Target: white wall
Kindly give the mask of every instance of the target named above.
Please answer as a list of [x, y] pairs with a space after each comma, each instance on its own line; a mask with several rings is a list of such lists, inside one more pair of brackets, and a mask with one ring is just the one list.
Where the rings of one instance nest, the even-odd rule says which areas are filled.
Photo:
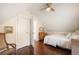
[[[13, 26], [13, 33], [10, 33], [10, 34], [6, 34], [6, 39], [8, 43], [15, 43], [16, 44], [16, 47], [18, 49], [28, 45], [27, 46], [30, 45], [30, 41], [29, 40], [30, 40], [30, 35], [29, 34], [30, 32], [29, 31], [30, 29], [29, 27], [30, 27], [29, 24], [31, 24], [29, 23], [29, 19], [30, 19], [31, 15], [29, 12], [22, 13], [17, 15], [18, 15], [7, 20], [2, 25], [0, 25], [0, 34], [1, 32], [3, 33], [4, 32], [4, 26]], [[27, 32], [29, 33], [27, 34]], [[29, 35], [29, 36], [28, 35]]]
[[16, 22], [16, 18], [17, 17], [13, 18], [4, 22], [1, 26], [2, 27], [0, 31], [0, 32], [4, 33], [4, 26], [13, 26], [13, 33], [6, 34], [6, 39], [8, 43], [16, 43], [16, 24], [17, 26]]
[[43, 26], [42, 22], [40, 22], [36, 16], [33, 16], [33, 29], [34, 37], [33, 35], [34, 39], [34, 40], [38, 41], [39, 39], [39, 28]]

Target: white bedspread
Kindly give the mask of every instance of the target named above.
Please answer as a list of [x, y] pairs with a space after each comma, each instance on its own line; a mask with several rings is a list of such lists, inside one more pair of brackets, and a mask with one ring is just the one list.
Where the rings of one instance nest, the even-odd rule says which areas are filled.
[[71, 40], [70, 39], [66, 39], [68, 38], [64, 35], [49, 35], [44, 38], [44, 43], [47, 44], [51, 45], [55, 47], [58, 46], [64, 48], [71, 49], [70, 42], [71, 44]]

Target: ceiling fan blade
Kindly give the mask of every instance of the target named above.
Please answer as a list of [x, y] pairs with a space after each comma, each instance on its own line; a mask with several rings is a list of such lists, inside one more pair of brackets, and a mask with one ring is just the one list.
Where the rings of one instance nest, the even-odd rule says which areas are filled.
[[52, 11], [56, 10], [52, 7], [52, 3], [47, 3], [46, 5], [48, 6], [39, 10], [41, 10]]
[[52, 3], [47, 3], [47, 6], [50, 7], [52, 6]]
[[55, 11], [55, 9], [51, 8], [52, 11]]
[[45, 10], [47, 8], [41, 8], [43, 9], [39, 9], [41, 10]]

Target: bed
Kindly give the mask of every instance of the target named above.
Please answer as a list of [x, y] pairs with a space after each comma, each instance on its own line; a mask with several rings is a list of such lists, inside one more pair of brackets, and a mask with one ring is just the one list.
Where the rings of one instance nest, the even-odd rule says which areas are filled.
[[69, 33], [66, 35], [58, 34], [54, 34], [45, 36], [44, 40], [44, 44], [46, 44], [51, 45], [55, 47], [58, 46], [62, 48], [69, 49], [71, 49], [71, 39], [74, 38], [74, 39], [79, 38], [79, 31], [75, 31], [74, 33]]

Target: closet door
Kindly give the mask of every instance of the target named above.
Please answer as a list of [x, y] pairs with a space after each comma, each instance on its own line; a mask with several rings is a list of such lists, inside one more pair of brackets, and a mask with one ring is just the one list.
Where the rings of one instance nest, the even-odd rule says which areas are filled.
[[30, 44], [30, 21], [28, 16], [24, 15], [19, 15], [17, 19], [17, 33], [18, 31], [17, 36], [17, 49], [27, 46], [31, 45]]

